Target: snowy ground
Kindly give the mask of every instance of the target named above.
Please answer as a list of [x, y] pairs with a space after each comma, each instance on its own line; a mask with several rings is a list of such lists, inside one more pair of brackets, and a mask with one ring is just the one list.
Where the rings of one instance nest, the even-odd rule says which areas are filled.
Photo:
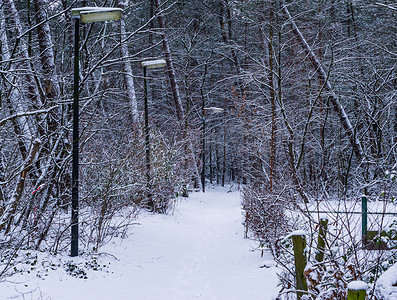
[[[0, 298], [4, 299], [87, 300], [131, 299], [174, 300], [198, 299], [237, 300], [254, 299], [273, 300], [277, 294], [277, 270], [270, 255], [265, 253], [264, 257], [260, 257], [260, 252], [255, 250], [257, 243], [244, 238], [244, 232], [240, 202], [240, 196], [238, 192], [227, 193], [227, 189], [210, 189], [205, 193], [194, 193], [188, 199], [183, 199], [177, 204], [173, 215], [142, 215], [138, 221], [140, 225], [132, 228], [129, 237], [125, 239], [115, 239], [101, 249], [101, 254], [95, 259], [90, 258], [48, 257], [40, 253], [38, 263], [40, 267], [29, 273], [17, 274], [0, 284]], [[64, 264], [68, 261], [76, 268], [73, 274], [79, 274], [78, 270], [83, 270], [87, 279], [80, 279], [67, 274]], [[87, 262], [95, 267], [85, 268]]]

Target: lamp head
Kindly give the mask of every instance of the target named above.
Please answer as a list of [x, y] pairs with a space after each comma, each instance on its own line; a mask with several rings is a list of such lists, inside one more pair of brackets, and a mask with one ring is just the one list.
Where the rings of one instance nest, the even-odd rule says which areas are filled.
[[223, 108], [213, 107], [207, 107], [209, 108], [204, 108], [205, 111], [208, 111], [206, 110], [216, 113], [220, 113], [224, 112], [224, 109]]
[[122, 9], [118, 8], [108, 7], [83, 7], [81, 8], [73, 8], [71, 11], [72, 18], [78, 18], [84, 23], [100, 22], [114, 20], [120, 20], [121, 18]]
[[166, 66], [166, 61], [163, 59], [160, 59], [156, 60], [149, 60], [141, 62], [141, 66], [144, 68], [150, 69], [163, 68]]

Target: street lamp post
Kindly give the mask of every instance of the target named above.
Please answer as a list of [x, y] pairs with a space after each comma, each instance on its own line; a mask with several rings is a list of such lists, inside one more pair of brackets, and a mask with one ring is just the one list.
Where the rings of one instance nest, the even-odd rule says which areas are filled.
[[224, 109], [216, 107], [203, 107], [202, 118], [202, 164], [201, 180], [202, 182], [202, 191], [205, 192], [205, 128], [206, 124], [205, 117], [205, 113], [206, 111], [210, 111], [216, 113], [221, 113], [225, 110]]
[[148, 120], [148, 97], [147, 74], [147, 69], [151, 69], [164, 68], [166, 65], [166, 61], [162, 59], [157, 60], [147, 60], [140, 63], [143, 69], [144, 85], [144, 105], [145, 127], [145, 151], [146, 155], [145, 156], [147, 184], [148, 194], [148, 203], [149, 209], [154, 210], [154, 204], [152, 199], [151, 190], [151, 178], [150, 147], [150, 136]]
[[71, 229], [71, 256], [73, 257], [78, 256], [78, 241], [79, 237], [78, 226], [79, 200], [78, 190], [79, 184], [79, 48], [80, 32], [79, 27], [80, 21], [84, 23], [100, 22], [104, 21], [117, 20], [121, 19], [121, 14], [122, 10], [118, 8], [94, 7], [84, 7], [80, 8], [75, 8], [71, 10], [72, 17], [75, 21], [74, 59], [74, 76], [73, 109], [73, 135], [72, 158], [72, 206]]

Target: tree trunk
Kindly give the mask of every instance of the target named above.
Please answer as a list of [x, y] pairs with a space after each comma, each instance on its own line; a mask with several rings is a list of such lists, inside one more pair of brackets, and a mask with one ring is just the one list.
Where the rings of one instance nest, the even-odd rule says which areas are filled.
[[[173, 97], [173, 101], [177, 112], [177, 116], [179, 121], [183, 126], [184, 136], [187, 137], [187, 129], [185, 125], [185, 115], [181, 99], [177, 82], [170, 49], [167, 36], [165, 32], [166, 28], [162, 11], [160, 0], [154, 0], [157, 11], [157, 16], [160, 28], [162, 30], [161, 35], [163, 48], [167, 65], [167, 71], [171, 86], [171, 89]], [[190, 157], [191, 163], [191, 167], [193, 168], [194, 180], [196, 185], [200, 186], [200, 177], [195, 157], [193, 146], [191, 142], [192, 141], [188, 141], [188, 152]]]
[[[0, 230], [5, 222], [7, 222], [6, 235], [10, 231], [19, 201], [22, 196], [25, 184], [25, 180], [28, 173], [34, 161], [40, 145], [40, 140], [36, 139], [32, 144], [29, 154], [21, 168], [20, 175], [10, 199], [9, 203], [6, 208], [0, 221]], [[7, 216], [5, 215], [7, 211]]]
[[39, 53], [43, 71], [44, 75], [44, 91], [46, 96], [51, 99], [55, 99], [60, 96], [60, 91], [55, 65], [55, 61], [54, 56], [52, 39], [51, 34], [49, 23], [45, 21], [47, 21], [47, 15], [45, 9], [44, 11], [45, 3], [43, 0], [34, 0], [34, 4], [36, 12], [36, 22], [37, 24], [41, 23], [41, 25], [37, 27], [38, 33], [38, 38], [40, 53]]
[[[29, 62], [30, 58], [27, 46], [23, 39], [22, 34], [22, 26], [21, 21], [13, 0], [4, 0], [5, 7], [7, 8], [9, 12], [8, 17], [14, 29], [14, 34], [17, 38], [16, 44], [17, 43], [19, 44], [20, 52], [20, 57], [19, 68], [24, 70], [24, 75], [26, 82], [27, 95], [34, 109], [39, 109], [43, 107], [38, 87], [35, 78], [32, 74], [35, 74], [34, 69], [33, 71]], [[40, 119], [40, 117], [36, 116], [36, 119], [39, 132], [40, 135], [44, 135], [44, 130], [45, 126]], [[9, 57], [12, 58], [13, 54]]]
[[272, 1], [269, 1], [269, 39], [268, 43], [269, 67], [269, 75], [268, 79], [270, 92], [271, 114], [271, 123], [270, 158], [270, 163], [269, 186], [269, 191], [272, 192], [273, 188], [274, 177], [275, 169], [276, 141], [275, 142], [276, 136], [276, 98], [274, 86], [274, 68], [273, 59], [274, 55], [273, 42], [273, 27], [274, 15]]
[[[222, 39], [225, 45], [227, 45], [230, 50], [231, 55], [237, 74], [240, 75], [242, 74], [242, 71], [239, 59], [236, 51], [234, 47], [233, 48], [233, 43], [232, 14], [227, 0], [220, 0], [219, 22], [221, 29]], [[238, 77], [237, 82], [240, 92], [239, 96], [244, 99], [245, 95], [245, 91], [243, 81]], [[226, 17], [226, 22], [224, 21]]]
[[[123, 74], [127, 92], [128, 99], [130, 104], [130, 109], [132, 120], [134, 124], [137, 122], [139, 117], [137, 101], [135, 90], [131, 65], [129, 61], [129, 51], [127, 42], [122, 42], [121, 45], [122, 64], [123, 68]], [[121, 41], [125, 40], [126, 36], [126, 32], [124, 18], [120, 19], [120, 25]], [[118, 4], [121, 9], [125, 10], [125, 4], [124, 0], [118, 0]]]
[[309, 45], [293, 19], [290, 14], [288, 9], [283, 2], [282, 8], [292, 26], [293, 33], [302, 46], [304, 50], [306, 55], [310, 60], [319, 76], [320, 80], [326, 84], [325, 87], [330, 93], [329, 97], [335, 111], [337, 112], [338, 116], [354, 150], [355, 156], [360, 163], [364, 157], [364, 153], [360, 141], [357, 137], [354, 132], [354, 128], [351, 123], [349, 118], [332, 87], [330, 82], [327, 79], [327, 74], [321, 64], [318, 58]]
[[160, 0], [155, 0], [155, 4], [157, 9], [157, 16], [159, 24], [160, 29], [162, 30], [161, 35], [163, 48], [167, 65], [167, 70], [168, 76], [170, 81], [174, 104], [177, 112], [178, 120], [180, 121], [184, 121], [185, 116], [179, 92], [179, 88], [177, 82], [170, 49], [168, 39], [165, 31], [166, 28], [162, 11]]
[[[8, 73], [4, 75], [8, 82], [12, 83], [9, 88], [9, 91], [5, 92], [5, 89], [3, 90], [10, 115], [15, 115], [20, 112], [23, 112], [24, 110], [21, 105], [24, 100], [23, 96], [18, 89], [14, 88], [15, 86], [19, 86], [21, 85], [19, 77], [15, 75], [15, 70], [12, 63], [9, 61]], [[25, 144], [26, 138], [29, 139], [32, 135], [30, 131], [29, 124], [26, 117], [22, 115], [22, 117], [13, 119], [11, 120], [13, 127], [15, 133], [17, 137], [19, 151], [23, 159], [26, 159], [28, 150]], [[1, 59], [8, 62], [11, 57], [9, 45], [6, 33], [5, 21], [3, 11], [3, 10], [0, 6], [0, 47]], [[6, 84], [3, 85], [6, 87]]]

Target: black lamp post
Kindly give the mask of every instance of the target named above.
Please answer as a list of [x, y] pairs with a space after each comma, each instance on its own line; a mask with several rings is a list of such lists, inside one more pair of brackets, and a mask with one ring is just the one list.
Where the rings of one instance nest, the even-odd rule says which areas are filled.
[[202, 118], [202, 164], [201, 180], [202, 182], [202, 191], [205, 192], [205, 125], [206, 127], [205, 113], [206, 111], [210, 111], [216, 113], [221, 113], [225, 110], [224, 109], [216, 107], [203, 107]]
[[166, 61], [162, 59], [157, 60], [149, 60], [141, 62], [141, 65], [143, 69], [144, 85], [144, 104], [145, 126], [145, 154], [146, 152], [145, 158], [147, 183], [148, 195], [148, 203], [149, 209], [154, 210], [154, 204], [151, 196], [151, 178], [150, 147], [150, 134], [148, 120], [148, 97], [147, 74], [147, 69], [151, 69], [164, 68], [166, 65]]
[[75, 21], [74, 59], [74, 77], [73, 110], [73, 131], [72, 166], [72, 206], [71, 229], [71, 256], [73, 257], [78, 256], [78, 241], [79, 237], [78, 224], [79, 202], [78, 188], [79, 186], [79, 46], [80, 34], [79, 27], [80, 21], [84, 23], [100, 22], [104, 21], [117, 20], [121, 19], [121, 14], [122, 10], [118, 8], [92, 7], [85, 7], [81, 8], [75, 8], [71, 10], [72, 17]]

